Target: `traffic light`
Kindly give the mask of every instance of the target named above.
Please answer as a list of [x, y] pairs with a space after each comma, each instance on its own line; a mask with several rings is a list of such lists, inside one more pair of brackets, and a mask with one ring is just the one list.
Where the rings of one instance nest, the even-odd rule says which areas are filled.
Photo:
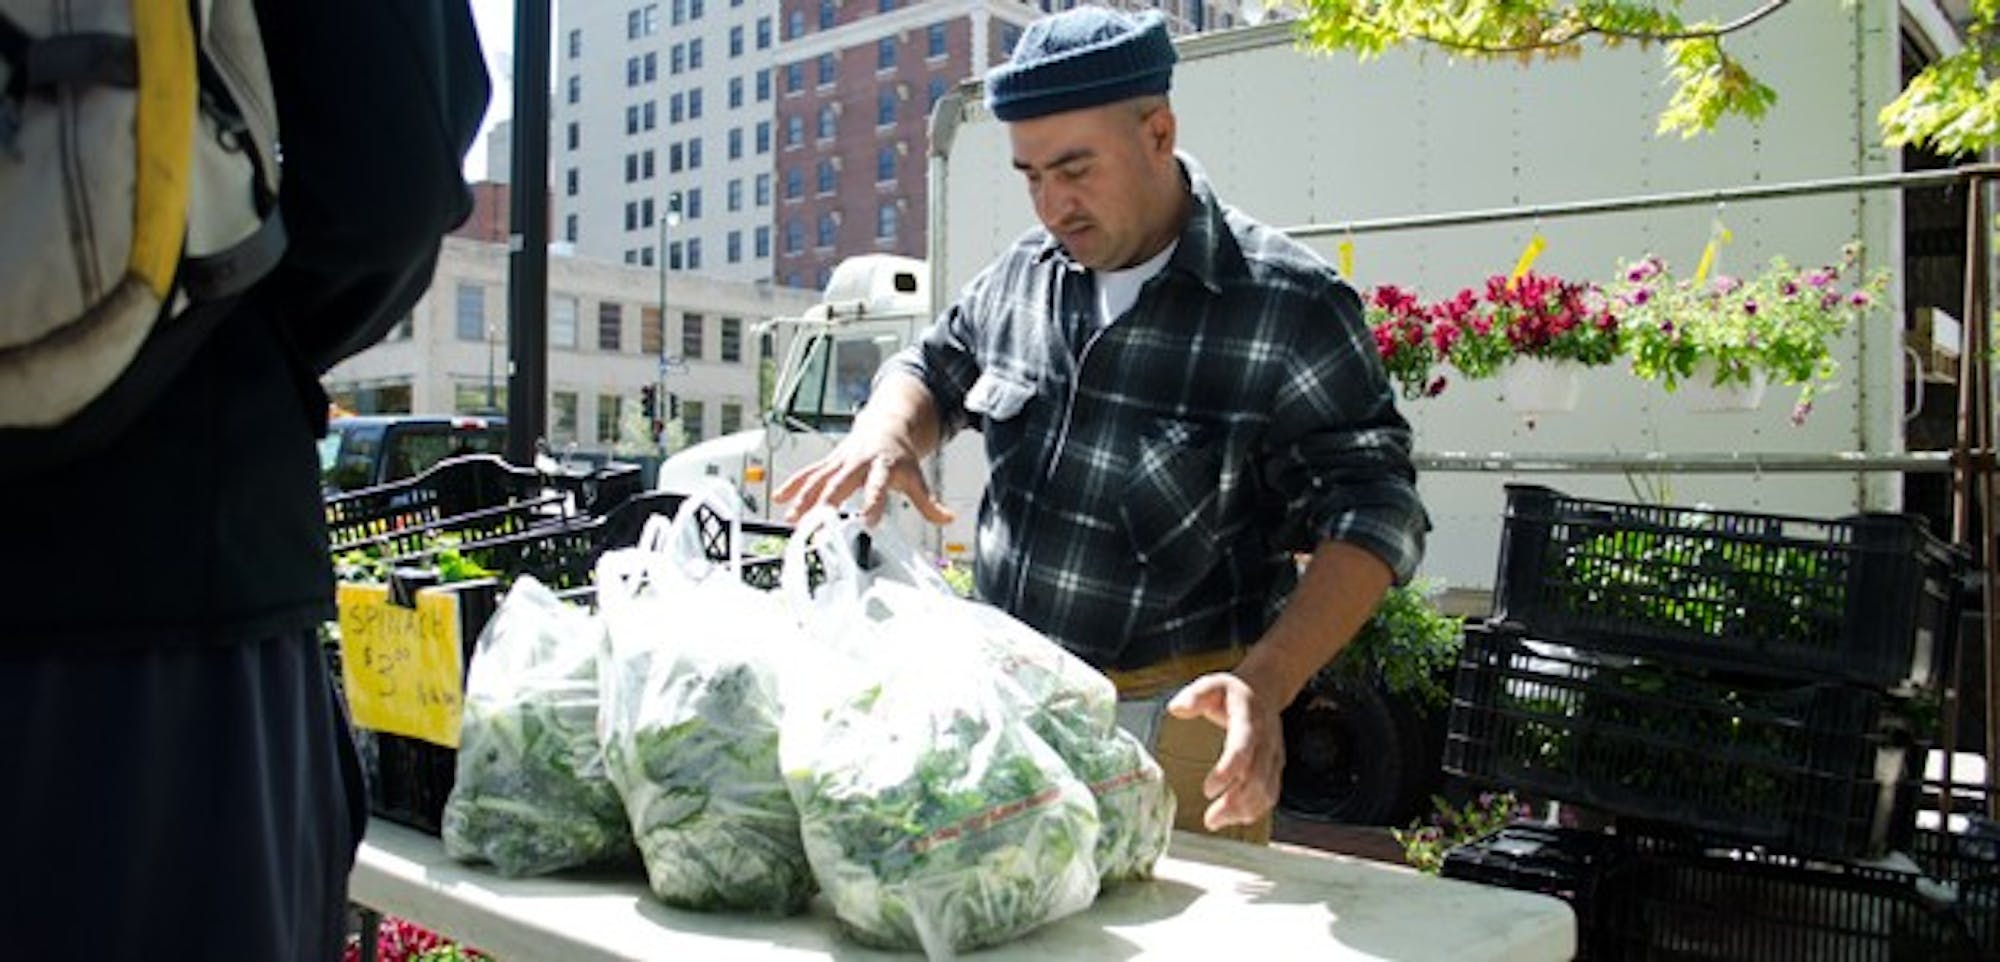
[[658, 415], [658, 405], [657, 386], [648, 383], [641, 388], [641, 409], [644, 419], [649, 422], [656, 420]]

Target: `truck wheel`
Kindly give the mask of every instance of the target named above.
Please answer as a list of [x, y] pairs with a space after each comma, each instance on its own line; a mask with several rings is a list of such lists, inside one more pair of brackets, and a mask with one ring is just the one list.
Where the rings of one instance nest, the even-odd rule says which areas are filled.
[[1286, 752], [1279, 807], [1289, 814], [1317, 820], [1369, 825], [1400, 824], [1410, 806], [1411, 791], [1426, 754], [1422, 719], [1416, 711], [1371, 683], [1326, 672], [1314, 680], [1282, 715]]

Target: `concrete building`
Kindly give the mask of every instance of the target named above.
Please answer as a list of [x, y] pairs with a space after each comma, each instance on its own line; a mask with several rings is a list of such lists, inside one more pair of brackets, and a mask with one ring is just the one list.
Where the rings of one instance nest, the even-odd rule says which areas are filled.
[[[761, 361], [784, 346], [757, 334], [757, 326], [772, 317], [800, 314], [817, 299], [814, 292], [782, 289], [771, 284], [676, 274], [669, 280], [667, 324], [660, 325], [658, 269], [568, 257], [549, 259], [549, 436], [554, 446], [593, 453], [610, 452], [647, 385], [662, 386], [677, 404], [687, 444], [758, 423]], [[506, 246], [447, 237], [431, 287], [400, 326], [380, 344], [336, 366], [324, 379], [333, 400], [355, 413], [483, 413], [504, 410], [507, 390]]]
[[772, 77], [777, 11], [771, 0], [631, 0], [615, 3], [566, 3], [557, 12], [550, 163], [555, 214], [550, 239], [573, 244], [579, 256], [651, 267], [664, 254], [672, 271], [743, 280], [773, 277], [771, 251], [771, 177]]
[[[924, 256], [926, 236], [925, 162], [930, 108], [946, 90], [1007, 56], [1024, 25], [1049, 10], [1074, 6], [1075, 0], [625, 0], [558, 5], [550, 157], [553, 203], [550, 238], [588, 257], [650, 267], [663, 254], [672, 271], [735, 279], [767, 278], [788, 286], [818, 289], [839, 260], [870, 251]], [[1171, 0], [1159, 4], [1125, 1], [1117, 6], [1163, 9], [1176, 33], [1234, 25], [1239, 0]]]

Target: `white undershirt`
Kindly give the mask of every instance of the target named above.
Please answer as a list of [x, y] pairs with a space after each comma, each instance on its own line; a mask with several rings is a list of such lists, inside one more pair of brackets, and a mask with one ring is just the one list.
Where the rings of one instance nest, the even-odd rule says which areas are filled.
[[1098, 304], [1098, 323], [1100, 327], [1107, 325], [1132, 307], [1144, 282], [1162, 271], [1179, 244], [1177, 238], [1158, 254], [1133, 267], [1117, 270], [1096, 272], [1096, 285]]

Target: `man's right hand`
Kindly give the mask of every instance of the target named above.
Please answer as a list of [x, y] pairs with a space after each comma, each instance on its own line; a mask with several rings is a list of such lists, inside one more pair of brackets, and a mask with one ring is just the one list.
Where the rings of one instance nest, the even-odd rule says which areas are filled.
[[852, 431], [830, 453], [784, 481], [773, 497], [776, 502], [790, 506], [786, 518], [793, 523], [817, 505], [839, 506], [857, 491], [861, 493], [860, 511], [864, 525], [872, 527], [882, 519], [891, 489], [905, 495], [927, 521], [941, 525], [953, 522], [955, 515], [932, 495], [920, 467], [923, 456], [936, 445], [936, 414], [928, 392], [913, 378], [893, 374], [884, 378], [865, 409], [856, 416]]

